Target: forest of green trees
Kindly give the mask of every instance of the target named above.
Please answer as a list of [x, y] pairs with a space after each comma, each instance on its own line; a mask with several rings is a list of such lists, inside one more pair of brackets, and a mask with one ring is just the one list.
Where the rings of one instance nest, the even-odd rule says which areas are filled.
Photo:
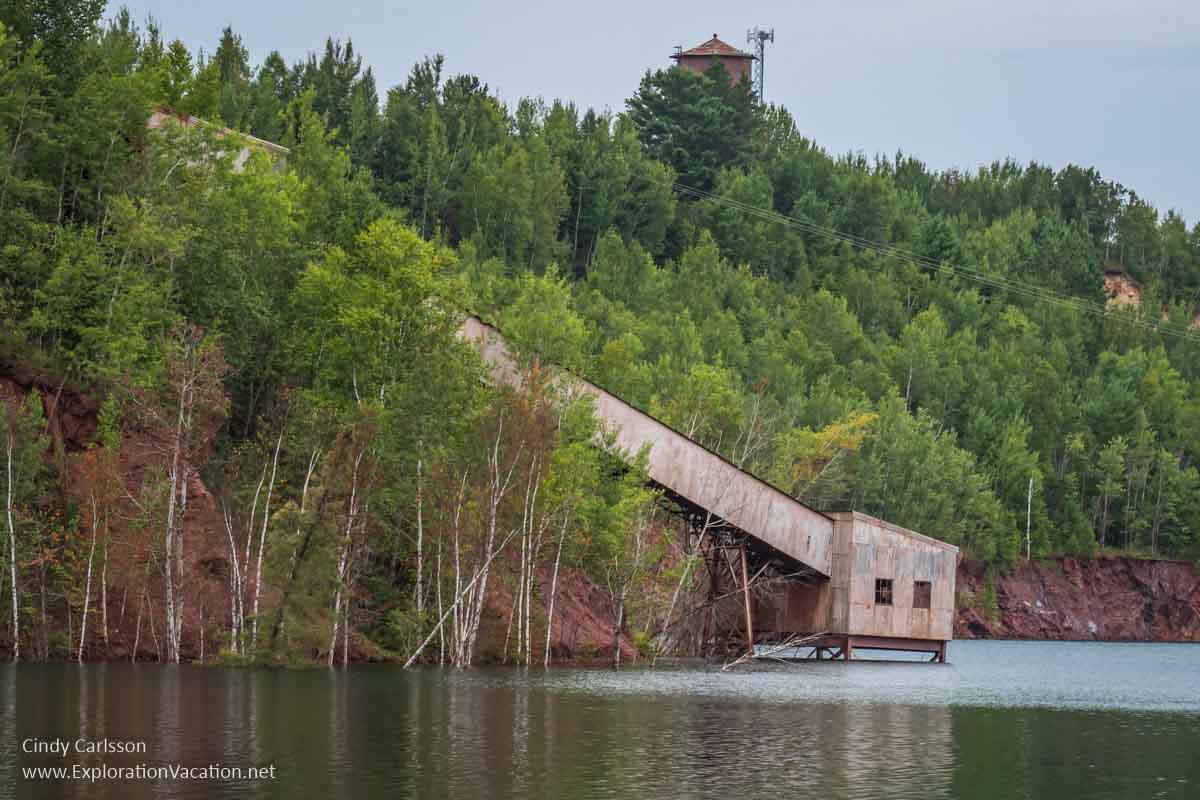
[[[802, 135], [787, 109], [761, 103], [720, 69], [648, 71], [620, 114], [579, 109], [567, 100], [500, 103], [481, 76], [454, 74], [439, 56], [418, 59], [406, 82], [382, 92], [349, 42], [327, 41], [322, 52], [291, 66], [275, 51], [255, 66], [237, 33], [226, 28], [210, 53], [194, 54], [152, 21], [138, 26], [125, 12], [103, 22], [104, 0], [0, 0], [0, 369], [36, 375], [44, 390], [0, 402], [4, 645], [14, 658], [106, 657], [120, 623], [123, 654], [150, 651], [169, 661], [222, 652], [234, 659], [408, 656], [425, 640], [424, 659], [473, 664], [488, 592], [502, 586], [512, 599], [503, 652], [528, 664], [540, 659], [555, 599], [539, 577], [577, 569], [611, 596], [615, 626], [649, 641], [668, 623], [661, 601], [691, 576], [651, 491], [600, 447], [589, 409], [556, 396], [531, 354], [576, 370], [816, 508], [861, 510], [953, 543], [1000, 570], [1023, 558], [1114, 549], [1147, 556], [1200, 557], [1200, 340], [1189, 331], [1200, 294], [1200, 230], [1087, 167], [998, 162], [973, 172], [936, 171], [913, 157], [832, 156]], [[479, 359], [454, 334], [468, 311], [496, 323], [526, 354], [531, 390], [520, 393], [487, 386]], [[95, 398], [98, 432], [87, 447], [66, 443], [53, 418], [64, 391]], [[1142, 284], [1142, 305], [1103, 312], [1105, 269], [1120, 270]], [[241, 143], [225, 127], [288, 147], [285, 158], [257, 146], [243, 169], [233, 164]], [[214, 122], [146, 128], [156, 107]]]

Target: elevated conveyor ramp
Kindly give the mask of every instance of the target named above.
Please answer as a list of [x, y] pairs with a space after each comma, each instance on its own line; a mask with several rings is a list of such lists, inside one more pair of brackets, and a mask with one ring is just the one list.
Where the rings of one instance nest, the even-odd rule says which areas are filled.
[[[811, 509], [649, 415], [579, 376], [567, 375], [573, 387], [594, 397], [596, 415], [615, 433], [618, 447], [624, 453], [637, 454], [645, 447], [649, 447], [648, 472], [651, 479], [665, 489], [828, 578], [832, 573], [834, 520]], [[522, 376], [500, 332], [476, 317], [469, 317], [460, 331], [462, 338], [473, 343], [491, 368], [494, 379], [517, 387]]]

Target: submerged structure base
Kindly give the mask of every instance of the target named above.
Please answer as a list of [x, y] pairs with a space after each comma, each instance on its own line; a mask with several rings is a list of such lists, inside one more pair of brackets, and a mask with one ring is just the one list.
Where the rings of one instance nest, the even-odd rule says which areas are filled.
[[805, 640], [799, 647], [812, 648], [812, 654], [805, 659], [784, 659], [787, 660], [852, 660], [856, 650], [929, 653], [929, 662], [943, 663], [947, 661], [948, 641], [862, 635], [828, 634], [819, 637]]

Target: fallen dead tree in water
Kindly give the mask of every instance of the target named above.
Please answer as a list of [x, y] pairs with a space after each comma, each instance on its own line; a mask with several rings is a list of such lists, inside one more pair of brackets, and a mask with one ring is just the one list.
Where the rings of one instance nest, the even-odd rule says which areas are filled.
[[785, 660], [774, 656], [777, 653], [803, 646], [807, 642], [820, 639], [828, 635], [827, 632], [805, 635], [797, 634], [763, 652], [752, 650], [748, 651], [735, 660], [723, 665], [722, 672], [727, 671], [741, 664], [755, 660], [768, 659], [781, 661]]

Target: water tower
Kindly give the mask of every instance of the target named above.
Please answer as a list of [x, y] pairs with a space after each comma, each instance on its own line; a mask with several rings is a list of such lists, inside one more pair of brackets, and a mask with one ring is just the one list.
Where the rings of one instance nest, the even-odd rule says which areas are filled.
[[703, 73], [709, 68], [714, 60], [720, 62], [730, 77], [731, 83], [737, 83], [751, 72], [751, 62], [756, 58], [753, 54], [739, 50], [724, 42], [714, 33], [711, 39], [689, 50], [683, 51], [679, 47], [671, 57], [681, 68], [698, 73]]

